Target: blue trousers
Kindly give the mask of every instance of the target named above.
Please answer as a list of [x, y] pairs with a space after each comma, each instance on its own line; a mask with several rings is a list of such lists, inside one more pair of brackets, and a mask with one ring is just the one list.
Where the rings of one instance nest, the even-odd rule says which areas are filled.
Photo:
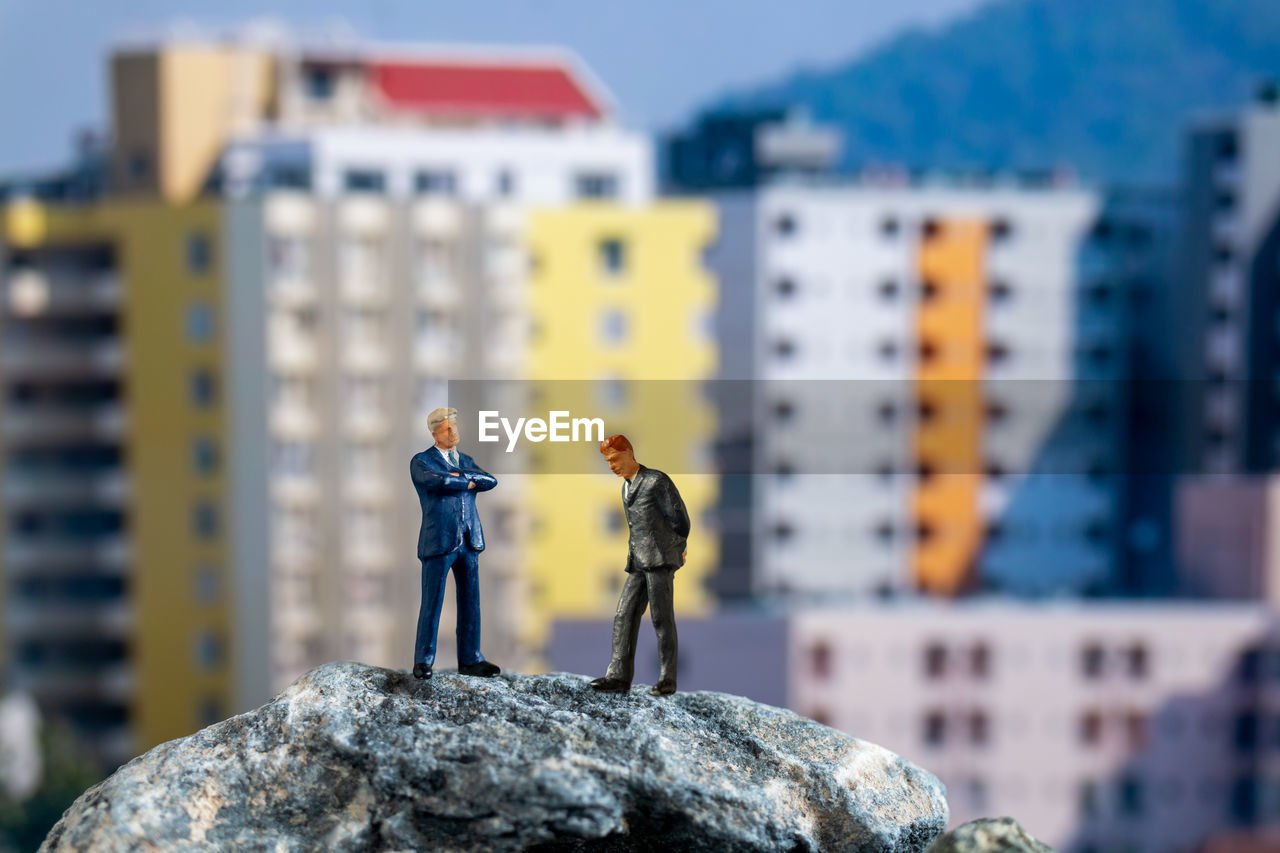
[[422, 569], [422, 598], [417, 626], [414, 662], [434, 665], [438, 629], [448, 573], [452, 567], [457, 593], [457, 622], [456, 632], [459, 664], [475, 663], [485, 660], [479, 649], [481, 625], [478, 580], [478, 552], [465, 543], [450, 553], [421, 559]]

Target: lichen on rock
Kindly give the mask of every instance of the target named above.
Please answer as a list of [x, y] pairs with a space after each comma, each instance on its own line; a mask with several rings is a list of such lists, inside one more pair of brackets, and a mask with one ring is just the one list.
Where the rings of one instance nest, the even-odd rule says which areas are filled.
[[944, 829], [948, 813], [942, 786], [934, 776], [888, 751], [780, 709], [725, 694], [696, 692], [655, 699], [639, 688], [623, 696], [594, 693], [583, 676], [561, 674], [478, 679], [443, 672], [424, 682], [400, 672], [351, 663], [333, 663], [313, 669], [265, 706], [150, 750], [83, 794], [53, 829], [41, 850], [231, 849], [312, 850], [786, 850], [921, 851]]

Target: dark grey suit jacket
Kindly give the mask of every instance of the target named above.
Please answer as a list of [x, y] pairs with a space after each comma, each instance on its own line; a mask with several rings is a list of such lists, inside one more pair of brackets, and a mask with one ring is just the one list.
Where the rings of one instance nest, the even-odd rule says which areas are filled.
[[626, 572], [679, 568], [690, 530], [690, 520], [684, 503], [675, 485], [665, 473], [641, 465], [628, 487], [624, 485], [624, 509], [629, 530], [629, 549]]

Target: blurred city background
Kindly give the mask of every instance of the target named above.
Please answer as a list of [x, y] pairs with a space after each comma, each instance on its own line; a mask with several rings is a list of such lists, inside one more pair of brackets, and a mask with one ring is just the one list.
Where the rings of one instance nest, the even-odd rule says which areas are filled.
[[[269, 21], [247, 3], [0, 3], [0, 558], [0, 845], [30, 850], [78, 792], [147, 748], [257, 706], [312, 666], [337, 658], [408, 669], [420, 590], [410, 455], [431, 444], [425, 415], [441, 404], [459, 407], [463, 447], [501, 477], [479, 503], [490, 545], [481, 559], [485, 654], [508, 670], [603, 673], [626, 547], [619, 486], [593, 445], [479, 445], [474, 430], [480, 400], [518, 417], [567, 408], [632, 437], [640, 461], [673, 475], [695, 520], [687, 565], [676, 575], [681, 689], [725, 690], [783, 706], [903, 754], [946, 782], [953, 822], [1009, 813], [1041, 839], [1073, 853], [1280, 850], [1280, 84], [1280, 6], [1272, 0], [920, 0], [890, 4], [613, 3], [280, 3]], [[644, 630], [636, 678], [656, 679], [654, 638]], [[441, 663], [452, 662], [452, 591], [441, 630]]]

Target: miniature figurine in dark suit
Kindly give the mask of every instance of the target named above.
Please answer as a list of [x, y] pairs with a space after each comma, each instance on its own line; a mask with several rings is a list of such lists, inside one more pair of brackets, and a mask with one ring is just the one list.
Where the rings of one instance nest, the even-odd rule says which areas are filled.
[[591, 682], [591, 687], [604, 692], [629, 692], [634, 672], [634, 659], [641, 617], [648, 606], [657, 636], [660, 666], [659, 681], [649, 692], [653, 695], [668, 695], [676, 691], [678, 646], [673, 601], [673, 580], [675, 572], [685, 561], [690, 522], [684, 502], [672, 480], [665, 473], [637, 464], [630, 441], [623, 434], [605, 438], [600, 448], [612, 471], [624, 479], [622, 498], [629, 534], [629, 548], [626, 569], [628, 576], [620, 597], [613, 626], [611, 659], [606, 675]]
[[463, 674], [489, 677], [498, 674], [501, 668], [485, 660], [479, 649], [481, 624], [478, 579], [478, 553], [484, 549], [483, 529], [475, 506], [475, 494], [496, 487], [497, 479], [480, 469], [471, 457], [455, 450], [459, 439], [455, 408], [438, 408], [427, 417], [436, 445], [412, 456], [411, 477], [421, 504], [422, 518], [417, 550], [422, 567], [422, 598], [417, 626], [413, 673], [416, 678], [430, 678], [435, 660], [437, 634], [448, 572], [453, 570], [457, 594], [457, 619], [458, 671]]

